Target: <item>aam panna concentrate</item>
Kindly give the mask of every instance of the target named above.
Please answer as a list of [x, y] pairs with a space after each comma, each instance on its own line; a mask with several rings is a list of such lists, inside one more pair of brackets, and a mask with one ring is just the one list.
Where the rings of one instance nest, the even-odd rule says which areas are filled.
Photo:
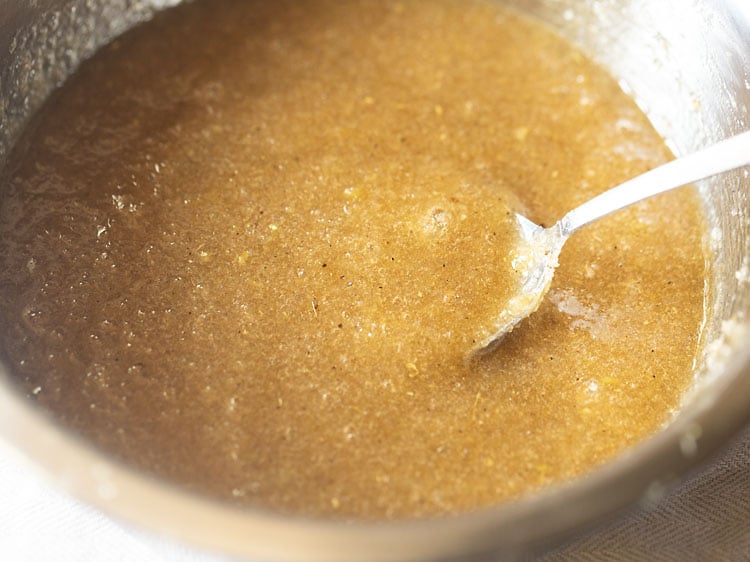
[[671, 193], [618, 214], [574, 236], [564, 250], [551, 292], [541, 308], [481, 361], [464, 360], [478, 330], [496, 314], [517, 284], [512, 267], [516, 210], [547, 226], [585, 199], [670, 158], [661, 139], [613, 79], [544, 27], [484, 0], [415, 2], [314, 0], [277, 2], [219, 0], [182, 5], [129, 32], [100, 51], [55, 93], [27, 131], [2, 175], [0, 214], [0, 299], [2, 354], [27, 394], [66, 425], [131, 465], [231, 502], [298, 514], [377, 519], [454, 513], [499, 503], [585, 473], [651, 434], [668, 421], [690, 381], [703, 312], [705, 264], [701, 207], [691, 189]]

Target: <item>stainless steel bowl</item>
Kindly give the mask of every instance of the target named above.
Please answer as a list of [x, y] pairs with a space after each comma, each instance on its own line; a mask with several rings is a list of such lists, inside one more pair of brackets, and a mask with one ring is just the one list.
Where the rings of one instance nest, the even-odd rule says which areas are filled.
[[[57, 427], [14, 387], [6, 370], [0, 364], [0, 434], [58, 485], [120, 519], [149, 530], [170, 535], [189, 544], [243, 558], [271, 560], [434, 560], [497, 553], [510, 557], [540, 550], [578, 529], [635, 502], [655, 502], [667, 484], [717, 450], [750, 419], [750, 172], [741, 170], [698, 186], [711, 226], [710, 244], [715, 258], [708, 284], [703, 356], [696, 361], [694, 389], [685, 396], [683, 408], [665, 429], [589, 476], [504, 506], [451, 518], [383, 524], [349, 524], [293, 518], [260, 511], [242, 510], [197, 496], [119, 464], [63, 428]], [[750, 11], [743, 0], [688, 2], [680, 0], [508, 0], [511, 5], [542, 18], [604, 66], [629, 90], [678, 154], [750, 128]], [[79, 62], [116, 35], [177, 1], [167, 0], [0, 0], [0, 165], [29, 117], [55, 87], [74, 71]]]

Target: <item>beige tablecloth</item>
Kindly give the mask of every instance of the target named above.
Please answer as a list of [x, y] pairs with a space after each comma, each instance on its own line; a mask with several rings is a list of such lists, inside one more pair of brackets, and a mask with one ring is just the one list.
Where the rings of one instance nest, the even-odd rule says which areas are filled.
[[[540, 562], [575, 561], [655, 561], [663, 562], [716, 561], [750, 561], [750, 427], [715, 459], [669, 492], [653, 510], [635, 509], [541, 557]], [[14, 452], [0, 444], [0, 562], [219, 562], [220, 558], [196, 552], [171, 542], [122, 527], [99, 512], [60, 493], [30, 473]]]

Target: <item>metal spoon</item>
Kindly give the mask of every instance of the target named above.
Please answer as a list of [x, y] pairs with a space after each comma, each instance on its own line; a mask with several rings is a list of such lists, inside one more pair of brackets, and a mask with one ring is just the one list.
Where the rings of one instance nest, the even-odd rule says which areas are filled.
[[496, 321], [496, 332], [479, 343], [475, 351], [484, 352], [492, 348], [522, 320], [537, 310], [550, 287], [562, 247], [569, 237], [580, 228], [605, 216], [648, 198], [720, 173], [750, 164], [750, 131], [746, 131], [687, 156], [676, 159], [625, 182], [597, 196], [569, 212], [553, 226], [545, 229], [520, 214], [516, 214], [521, 240], [518, 257], [513, 264], [514, 269], [521, 272], [522, 280], [519, 292], [506, 304]]

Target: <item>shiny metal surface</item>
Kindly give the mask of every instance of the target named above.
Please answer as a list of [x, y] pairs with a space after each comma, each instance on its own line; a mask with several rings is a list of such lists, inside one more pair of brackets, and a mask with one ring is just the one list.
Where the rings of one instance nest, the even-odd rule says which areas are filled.
[[[551, 227], [543, 228], [521, 214], [515, 214], [524, 250], [522, 259], [515, 259], [514, 270], [522, 272], [523, 281], [520, 289], [503, 308], [497, 321], [497, 331], [479, 344], [477, 352], [481, 353], [494, 348], [505, 335], [514, 329], [517, 324], [537, 310], [550, 288], [563, 246], [570, 236], [582, 227], [643, 200], [724, 172], [750, 165], [750, 129], [685, 156], [680, 157], [648, 171], [600, 194], [570, 211]], [[681, 232], [675, 231], [673, 235], [678, 238]]]
[[[9, 383], [9, 377], [0, 364], [0, 436], [25, 454], [33, 470], [39, 470], [62, 487], [120, 519], [153, 532], [168, 534], [189, 544], [246, 559], [281, 560], [437, 560], [496, 553], [511, 557], [539, 550], [580, 528], [632, 503], [655, 501], [668, 483], [713, 452], [750, 419], [750, 172], [745, 168], [698, 186], [711, 224], [712, 271], [707, 287], [704, 355], [696, 364], [696, 389], [687, 396], [683, 408], [663, 431], [588, 477], [511, 504], [458, 517], [426, 521], [380, 524], [346, 524], [290, 518], [259, 511], [241, 510], [195, 496], [123, 466], [52, 423]], [[664, 0], [656, 3], [646, 0], [508, 0], [511, 5], [537, 15], [611, 71], [635, 97], [679, 155], [750, 128], [750, 19], [742, 0]], [[0, 164], [26, 121], [55, 86], [100, 45], [174, 0], [0, 0]]]

